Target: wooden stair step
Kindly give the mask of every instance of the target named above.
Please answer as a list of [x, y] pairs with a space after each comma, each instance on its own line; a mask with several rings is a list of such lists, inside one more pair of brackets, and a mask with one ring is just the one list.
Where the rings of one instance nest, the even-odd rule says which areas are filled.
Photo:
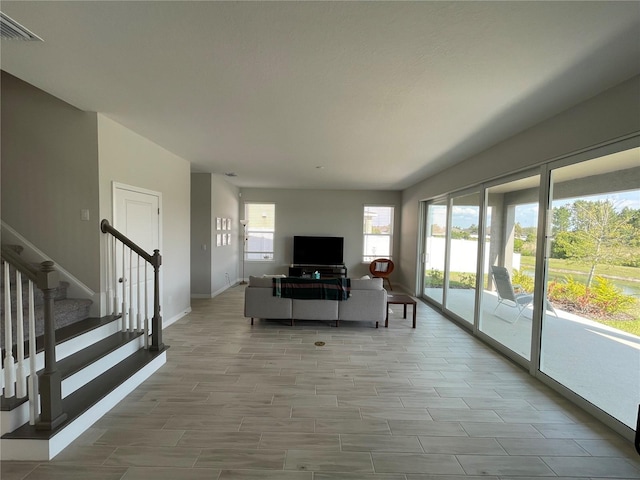
[[[58, 345], [78, 337], [81, 335], [106, 325], [120, 318], [120, 315], [109, 315], [100, 318], [94, 317], [88, 318], [56, 330], [55, 335], [56, 341], [56, 345]], [[3, 396], [0, 399], [0, 411], [11, 411], [24, 403], [29, 399], [26, 397], [21, 398], [13, 397], [8, 399]], [[39, 354], [44, 351], [44, 336], [40, 336], [36, 338], [36, 350]], [[63, 371], [65, 359], [62, 359], [57, 362], [59, 370]], [[24, 346], [25, 358], [28, 358], [29, 344], [27, 340]], [[17, 349], [14, 345], [13, 353], [15, 359], [17, 356]], [[4, 349], [2, 352], [2, 359], [4, 359]]]
[[36, 430], [35, 426], [26, 424], [14, 431], [3, 435], [1, 439], [42, 440], [49, 440], [89, 409], [155, 359], [164, 353], [167, 347], [160, 351], [152, 351], [141, 349], [66, 397], [62, 399], [62, 411], [67, 414], [67, 418], [57, 429], [50, 431]]
[[[60, 360], [56, 362], [58, 371], [59, 371], [63, 380], [80, 371], [87, 366], [95, 362], [136, 338], [142, 336], [142, 332], [118, 332], [106, 338], [93, 344], [88, 347]], [[42, 370], [37, 373], [42, 373]]]

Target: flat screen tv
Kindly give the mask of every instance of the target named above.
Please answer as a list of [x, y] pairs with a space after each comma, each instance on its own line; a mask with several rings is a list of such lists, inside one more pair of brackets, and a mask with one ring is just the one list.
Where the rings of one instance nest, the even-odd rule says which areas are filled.
[[293, 263], [299, 265], [343, 265], [344, 261], [343, 256], [344, 237], [310, 236], [294, 236], [293, 243]]

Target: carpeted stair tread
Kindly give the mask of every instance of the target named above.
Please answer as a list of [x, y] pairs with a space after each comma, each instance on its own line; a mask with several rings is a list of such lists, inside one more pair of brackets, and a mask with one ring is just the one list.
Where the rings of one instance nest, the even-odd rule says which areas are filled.
[[67, 414], [67, 419], [55, 431], [39, 431], [27, 423], [13, 432], [3, 435], [2, 439], [39, 439], [44, 440], [51, 439], [67, 425], [85, 412], [164, 352], [167, 347], [161, 351], [152, 351], [141, 349], [62, 400], [62, 411]]
[[[54, 314], [56, 330], [70, 325], [87, 318], [89, 314], [92, 303], [90, 299], [74, 299], [66, 298], [54, 302]], [[44, 332], [44, 308], [42, 305], [34, 308], [35, 324], [36, 326], [35, 335], [40, 337]], [[0, 322], [0, 346], [4, 349], [4, 322]], [[28, 338], [28, 315], [23, 315], [23, 326], [25, 334], [25, 338]], [[13, 343], [16, 343], [16, 317], [12, 316], [13, 324], [12, 333]]]
[[[67, 291], [69, 287], [69, 282], [61, 282], [54, 292], [54, 301], [61, 300], [67, 298]], [[22, 299], [23, 311], [26, 313], [28, 306], [29, 299], [28, 298], [28, 281], [23, 278], [22, 291], [23, 289]], [[44, 304], [44, 293], [39, 289], [34, 287], [34, 306], [38, 306]], [[15, 316], [16, 308], [16, 297], [17, 293], [14, 285], [12, 285], [11, 292], [11, 305], [12, 315]], [[4, 301], [4, 285], [0, 289], [0, 294]], [[0, 313], [0, 318], [4, 317], [4, 308]]]

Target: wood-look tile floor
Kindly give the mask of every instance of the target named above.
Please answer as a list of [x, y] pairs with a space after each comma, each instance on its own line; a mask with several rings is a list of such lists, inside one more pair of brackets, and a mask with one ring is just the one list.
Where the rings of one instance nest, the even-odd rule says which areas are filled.
[[336, 329], [331, 322], [297, 322], [293, 328], [285, 322], [259, 320], [253, 326], [243, 316], [244, 287], [236, 286], [212, 300], [192, 300], [193, 312], [165, 330], [164, 339], [169, 346], [168, 363], [51, 462], [2, 462], [1, 480], [81, 479], [104, 480], [172, 479], [206, 480], [449, 480], [472, 479], [530, 480], [536, 478], [640, 479], [640, 459], [631, 444], [419, 301], [417, 330], [410, 328], [410, 320], [402, 320], [400, 305], [390, 317], [390, 328], [373, 329], [373, 323], [343, 323]]

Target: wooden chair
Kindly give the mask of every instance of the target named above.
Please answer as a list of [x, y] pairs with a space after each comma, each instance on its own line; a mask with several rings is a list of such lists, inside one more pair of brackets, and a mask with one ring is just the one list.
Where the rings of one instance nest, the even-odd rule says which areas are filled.
[[383, 278], [383, 285], [385, 279], [389, 286], [389, 290], [393, 290], [390, 282], [389, 275], [393, 272], [394, 268], [394, 263], [389, 259], [379, 258], [372, 261], [369, 266], [369, 270], [373, 277]]

